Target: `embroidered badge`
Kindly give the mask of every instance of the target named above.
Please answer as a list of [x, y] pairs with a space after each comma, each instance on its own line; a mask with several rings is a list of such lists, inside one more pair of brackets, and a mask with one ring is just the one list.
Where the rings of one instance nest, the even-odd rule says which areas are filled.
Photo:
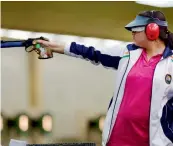
[[168, 84], [170, 84], [171, 83], [172, 77], [170, 74], [166, 74], [165, 78], [165, 82]]

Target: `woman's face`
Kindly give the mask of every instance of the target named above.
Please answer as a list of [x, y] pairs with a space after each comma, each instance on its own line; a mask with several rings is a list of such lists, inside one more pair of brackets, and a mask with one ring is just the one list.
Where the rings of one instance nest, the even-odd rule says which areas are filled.
[[147, 42], [148, 44], [148, 40], [147, 37], [145, 33], [145, 31], [135, 32], [132, 31], [132, 35], [134, 43], [138, 46], [143, 47], [141, 48], [145, 48], [146, 44]]

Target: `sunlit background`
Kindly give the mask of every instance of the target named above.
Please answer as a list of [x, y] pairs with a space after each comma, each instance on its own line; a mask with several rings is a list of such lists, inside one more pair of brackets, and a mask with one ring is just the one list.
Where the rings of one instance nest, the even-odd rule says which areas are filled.
[[[37, 54], [33, 52], [29, 53], [25, 52], [25, 48], [1, 48], [1, 115], [0, 119], [1, 139], [1, 145], [8, 146], [10, 139], [24, 140], [30, 143], [49, 143], [72, 142], [94, 142], [99, 146], [101, 143], [101, 136], [106, 112], [114, 91], [116, 71], [105, 68], [100, 65], [95, 66], [88, 61], [80, 59], [73, 58], [58, 54], [54, 54], [54, 58], [47, 60], [39, 60]], [[131, 34], [124, 29], [124, 26], [135, 17], [138, 12], [145, 10], [160, 10], [164, 12], [169, 23], [169, 27], [173, 32], [173, 21], [172, 17], [173, 11], [173, 1], [151, 1], [123, 2], [5, 2], [1, 2], [1, 40], [21, 40], [43, 36], [54, 42], [64, 42], [69, 43], [73, 41], [89, 46], [91, 45], [97, 48], [108, 48], [112, 46], [120, 47], [125, 44], [131, 42]]]

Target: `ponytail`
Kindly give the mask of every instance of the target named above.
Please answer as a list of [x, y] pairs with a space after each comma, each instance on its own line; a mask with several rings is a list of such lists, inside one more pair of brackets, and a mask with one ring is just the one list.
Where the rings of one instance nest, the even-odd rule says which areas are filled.
[[169, 30], [168, 33], [167, 42], [171, 50], [173, 50], [173, 32], [172, 34]]
[[159, 38], [164, 42], [166, 46], [168, 45], [172, 51], [173, 49], [173, 33], [169, 31], [167, 27], [161, 27], [160, 25], [160, 31]]

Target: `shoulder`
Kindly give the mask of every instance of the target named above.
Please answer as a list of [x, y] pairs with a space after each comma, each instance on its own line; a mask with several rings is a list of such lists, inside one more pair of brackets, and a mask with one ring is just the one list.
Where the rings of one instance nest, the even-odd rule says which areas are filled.
[[131, 44], [127, 44], [127, 49], [130, 51], [136, 50], [140, 48], [140, 47], [134, 44], [135, 43], [129, 43]]
[[136, 44], [130, 43], [126, 44], [124, 46], [124, 49], [125, 47], [122, 58], [127, 57], [129, 57], [129, 53], [132, 51], [133, 51], [141, 49], [140, 47], [135, 45]]

